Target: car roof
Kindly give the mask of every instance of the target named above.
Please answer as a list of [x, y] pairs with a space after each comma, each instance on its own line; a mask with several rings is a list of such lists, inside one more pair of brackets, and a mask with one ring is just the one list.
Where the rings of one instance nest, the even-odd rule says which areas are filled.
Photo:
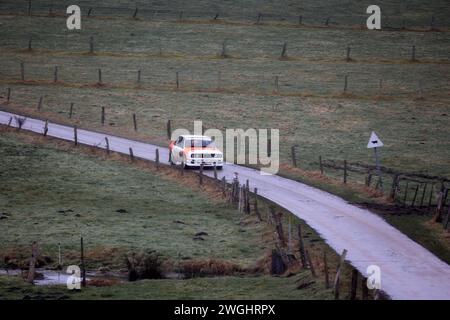
[[199, 139], [206, 140], [212, 140], [211, 137], [207, 136], [197, 135], [182, 135], [180, 136], [186, 139], [191, 139], [195, 140], [197, 139], [201, 140]]

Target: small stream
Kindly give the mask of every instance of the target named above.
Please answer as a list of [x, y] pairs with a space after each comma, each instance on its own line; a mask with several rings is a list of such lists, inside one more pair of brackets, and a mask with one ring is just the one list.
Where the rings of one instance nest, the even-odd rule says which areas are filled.
[[[41, 268], [36, 268], [36, 272], [41, 276], [36, 277], [33, 284], [40, 285], [66, 285], [68, 279], [70, 275], [62, 270], [49, 270]], [[86, 281], [94, 279], [116, 280], [127, 281], [127, 274], [114, 273], [110, 272], [106, 273], [102, 273], [95, 271], [86, 271]], [[22, 274], [22, 269], [0, 269], [0, 275], [18, 276]]]

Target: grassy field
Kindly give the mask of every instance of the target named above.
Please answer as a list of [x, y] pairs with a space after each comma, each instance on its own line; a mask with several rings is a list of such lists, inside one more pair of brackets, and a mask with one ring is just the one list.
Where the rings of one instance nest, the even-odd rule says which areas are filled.
[[[54, 268], [58, 261], [58, 243], [61, 243], [62, 265], [79, 264], [79, 236], [84, 236], [86, 263], [88, 270], [105, 269], [120, 273], [126, 270], [124, 254], [152, 249], [162, 255], [164, 273], [178, 272], [179, 264], [200, 262], [211, 259], [240, 266], [244, 270], [235, 277], [205, 279], [148, 281], [142, 284], [125, 284], [112, 288], [89, 289], [81, 295], [73, 294], [69, 298], [133, 298], [145, 298], [204, 297], [197, 291], [204, 286], [214, 286], [219, 282], [227, 285], [217, 287], [210, 297], [242, 298], [245, 291], [251, 298], [295, 298], [302, 299], [329, 298], [330, 291], [324, 289], [324, 274], [323, 253], [327, 254], [328, 266], [331, 280], [340, 257], [304, 222], [278, 207], [283, 214], [282, 220], [286, 239], [292, 238], [292, 253], [297, 253], [297, 225], [301, 223], [304, 242], [310, 253], [318, 278], [311, 277], [309, 270], [299, 270], [296, 265], [287, 272], [296, 276], [269, 278], [270, 253], [276, 242], [275, 227], [267, 222], [268, 203], [260, 200], [258, 206], [264, 221], [258, 224], [255, 215], [244, 215], [231, 208], [209, 184], [199, 189], [195, 177], [187, 173], [181, 178], [176, 170], [161, 167], [158, 172], [148, 163], [136, 161], [132, 164], [115, 153], [106, 158], [101, 151], [81, 146], [75, 148], [69, 143], [47, 138], [34, 134], [0, 128], [0, 154], [3, 161], [1, 173], [2, 183], [0, 195], [1, 204], [0, 266], [5, 267], [4, 263], [16, 259], [21, 267], [26, 267], [31, 241], [38, 241], [41, 255], [51, 259], [45, 267]], [[56, 299], [64, 289], [31, 289], [19, 279], [0, 277], [0, 294], [3, 299], [48, 294]], [[345, 264], [342, 276], [341, 292], [344, 299], [349, 291], [351, 267]], [[203, 241], [193, 240], [194, 234], [201, 231], [209, 233]], [[298, 292], [294, 290], [297, 285], [314, 282]], [[294, 233], [289, 237], [289, 223]], [[280, 288], [286, 288], [285, 292], [279, 293]]]
[[[60, 242], [64, 260], [78, 259], [79, 238], [83, 235], [87, 251], [92, 251], [93, 261], [87, 261], [97, 267], [110, 258], [116, 268], [125, 266], [121, 254], [128, 251], [150, 249], [156, 250], [168, 259], [188, 259], [215, 258], [233, 261], [245, 266], [262, 256], [268, 244], [261, 241], [263, 226], [249, 220], [224, 204], [212, 202], [205, 196], [167, 179], [144, 172], [127, 164], [114, 163], [88, 156], [75, 156], [73, 152], [58, 151], [50, 147], [20, 143], [11, 134], [0, 136], [0, 150], [2, 161], [0, 196], [0, 211], [9, 214], [8, 218], [1, 221], [0, 251], [3, 256], [12, 252], [28, 254], [27, 248], [32, 241], [38, 241], [44, 253], [55, 259]], [[197, 232], [209, 233], [205, 241], [192, 240]]]
[[142, 299], [250, 299], [271, 300], [286, 299], [318, 299], [323, 300], [332, 298], [331, 290], [324, 290], [320, 283], [313, 283], [301, 289], [296, 289], [299, 284], [308, 284], [310, 280], [309, 271], [305, 271], [294, 277], [231, 277], [199, 278], [184, 280], [148, 280], [105, 287], [88, 287], [80, 292], [73, 292], [59, 286], [43, 287], [38, 287], [30, 285], [19, 278], [0, 276], [0, 300], [9, 299], [84, 299], [93, 299], [97, 300], [108, 299], [133, 300]]
[[[108, 20], [88, 19], [80, 32], [68, 32], [61, 18], [1, 16], [1, 21], [6, 31], [0, 36], [1, 52], [5, 62], [0, 66], [1, 86], [4, 93], [8, 87], [12, 88], [10, 109], [24, 111], [34, 110], [41, 95], [45, 98], [41, 116], [79, 124], [91, 128], [99, 128], [100, 106], [107, 107], [108, 130], [123, 134], [131, 127], [131, 114], [136, 112], [140, 124], [138, 132], [149, 140], [165, 144], [165, 122], [171, 118], [174, 127], [191, 128], [193, 120], [202, 120], [207, 128], [279, 128], [281, 137], [281, 162], [290, 165], [290, 146], [299, 144], [298, 154], [300, 167], [308, 168], [319, 156], [372, 163], [372, 153], [364, 147], [371, 130], [377, 130], [386, 145], [382, 152], [382, 164], [402, 170], [418, 171], [449, 176], [448, 114], [450, 61], [448, 55], [450, 45], [447, 32], [372, 32], [361, 30], [312, 29], [286, 29], [274, 27], [242, 26], [214, 24], [190, 24], [119, 19]], [[288, 60], [278, 60], [283, 42], [288, 42]], [[95, 30], [95, 55], [88, 54], [91, 31]], [[408, 62], [412, 45], [416, 45], [418, 63]], [[67, 118], [69, 102], [75, 102], [75, 116], [70, 122]], [[225, 39], [230, 58], [222, 59], [218, 57]], [[345, 51], [348, 44], [352, 49], [352, 63], [345, 62]], [[25, 62], [25, 83], [20, 81], [20, 62]], [[102, 68], [103, 87], [97, 85], [97, 68]], [[347, 96], [342, 94], [345, 74], [349, 76]], [[33, 35], [33, 52], [25, 51], [30, 35]], [[417, 88], [421, 79], [424, 99], [418, 99]], [[58, 68], [58, 83], [53, 83], [53, 68]], [[179, 91], [175, 86], [175, 72], [179, 72]], [[274, 76], [279, 76], [279, 90], [274, 87]], [[137, 70], [141, 70], [141, 83], [137, 84]], [[378, 85], [381, 78], [384, 83], [381, 92]]]
[[[275, 23], [281, 25], [298, 25], [298, 15], [303, 16], [303, 23], [311, 25], [324, 25], [327, 18], [330, 17], [330, 26], [359, 26], [365, 24], [366, 17], [366, 8], [373, 3], [367, 0], [360, 1], [352, 0], [348, 1], [330, 0], [323, 2], [319, 2], [312, 0], [297, 1], [291, 0], [274, 1], [248, 0], [233, 1], [207, 0], [185, 2], [181, 0], [154, 1], [140, 0], [127, 1], [108, 0], [96, 1], [94, 5], [90, 0], [81, 0], [76, 3], [83, 9], [83, 14], [87, 14], [88, 8], [92, 8], [91, 17], [131, 17], [136, 7], [140, 9], [137, 17], [148, 19], [170, 19], [175, 20], [179, 18], [179, 13], [183, 11], [183, 18], [198, 21], [205, 21], [212, 20], [215, 15], [219, 14], [218, 19], [235, 22], [254, 23], [258, 14], [264, 14], [260, 23]], [[382, 8], [383, 20], [386, 25], [392, 27], [430, 27], [431, 17], [434, 16], [436, 26], [445, 27], [450, 25], [448, 17], [448, 6], [445, 0], [436, 0], [431, 3], [420, 0], [406, 1], [396, 0], [392, 1], [382, 0], [376, 3]], [[61, 12], [72, 3], [66, 0], [56, 2], [51, 0], [33, 1], [32, 12], [36, 14], [48, 14], [49, 9], [53, 8], [53, 13]], [[27, 12], [27, 1], [5, 1], [0, 8], [7, 12]]]

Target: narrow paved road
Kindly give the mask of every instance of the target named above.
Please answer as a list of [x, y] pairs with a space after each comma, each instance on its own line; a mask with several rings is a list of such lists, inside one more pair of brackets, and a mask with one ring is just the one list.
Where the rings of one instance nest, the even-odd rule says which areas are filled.
[[[381, 269], [381, 280], [382, 290], [395, 299], [450, 299], [450, 266], [394, 228], [377, 215], [353, 205], [338, 197], [298, 182], [277, 176], [261, 176], [259, 171], [227, 163], [219, 174], [219, 178], [225, 177], [229, 181], [233, 178], [234, 172], [238, 172], [241, 182], [249, 179], [251, 188], [257, 187], [260, 195], [277, 203], [305, 221], [319, 233], [331, 247], [339, 253], [344, 249], [348, 249], [347, 260], [363, 274], [366, 274], [366, 268], [370, 265], [378, 265]], [[143, 159], [154, 160], [157, 146], [101, 133], [78, 129], [78, 143], [106, 149], [105, 137], [108, 137], [111, 150], [127, 154], [131, 146], [135, 156]], [[73, 141], [73, 127], [49, 123], [48, 128], [48, 135], [66, 140]], [[43, 133], [44, 121], [28, 118], [22, 128], [39, 133]], [[12, 126], [17, 126], [14, 114], [0, 111], [0, 123], [5, 124], [13, 117]], [[159, 148], [161, 161], [168, 159], [168, 149]], [[212, 171], [206, 171], [207, 175], [212, 175]]]

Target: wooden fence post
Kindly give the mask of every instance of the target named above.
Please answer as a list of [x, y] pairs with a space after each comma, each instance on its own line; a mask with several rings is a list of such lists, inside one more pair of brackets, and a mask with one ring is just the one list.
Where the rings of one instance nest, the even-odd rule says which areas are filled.
[[262, 222], [262, 218], [259, 211], [258, 204], [258, 189], [256, 188], [254, 188], [254, 210], [260, 222], [261, 220]]
[[347, 48], [346, 61], [349, 62], [351, 61], [350, 54], [351, 49], [349, 45]]
[[411, 61], [415, 62], [416, 60], [417, 62], [416, 57], [416, 46], [414, 45], [412, 46], [411, 57]]
[[355, 300], [356, 298], [357, 289], [358, 277], [358, 270], [355, 268], [353, 268], [352, 271], [351, 285], [350, 294], [350, 300]]
[[32, 36], [29, 37], [28, 46], [28, 51], [32, 51]]
[[262, 18], [262, 14], [260, 13], [258, 13], [257, 18], [256, 24], [259, 24]]
[[136, 7], [134, 13], [133, 14], [133, 18], [136, 19], [138, 12], [138, 7]]
[[319, 166], [321, 174], [322, 176], [324, 173], [324, 172], [322, 160], [322, 156], [319, 156]]
[[58, 80], [58, 66], [55, 66], [54, 71], [54, 82], [56, 83]]
[[275, 76], [274, 81], [274, 91], [278, 93], [279, 91], [279, 77], [277, 76]]
[[25, 67], [23, 62], [20, 63], [21, 77], [21, 81], [25, 81]]
[[37, 106], [37, 110], [40, 111], [42, 107], [43, 97], [44, 96], [40, 96], [39, 101]]
[[403, 206], [406, 207], [407, 203], [407, 196], [409, 184], [409, 180], [408, 182], [407, 180], [405, 188], [405, 192], [403, 202]]
[[346, 93], [347, 93], [348, 85], [348, 75], [345, 75], [344, 80], [344, 88], [343, 92]]
[[299, 242], [299, 249], [300, 257], [303, 269], [304, 268], [306, 268], [307, 264], [305, 252], [305, 249], [303, 241], [302, 233], [300, 224], [298, 224], [297, 227]]
[[308, 250], [306, 248], [305, 253], [306, 251], [306, 256], [310, 270], [313, 277], [316, 277], [315, 269], [310, 255]]
[[36, 241], [33, 241], [32, 244], [31, 256], [30, 261], [28, 273], [27, 278], [28, 282], [33, 284], [34, 283], [35, 271], [36, 262], [39, 254], [38, 249], [38, 245]]
[[11, 88], [8, 88], [7, 91], [7, 103], [11, 102], [10, 101], [11, 92]]
[[141, 82], [141, 70], [138, 70], [138, 74], [137, 81], [139, 85]]
[[13, 119], [13, 117], [11, 116], [8, 122], [8, 127], [10, 127]]
[[422, 208], [424, 203], [424, 197], [425, 199], [426, 190], [428, 185], [426, 182], [425, 185], [424, 185], [422, 194], [420, 203], [420, 207]]
[[81, 271], [82, 281], [81, 283], [84, 288], [86, 285], [86, 271], [84, 257], [84, 248], [83, 237], [81, 237], [80, 242], [80, 249], [81, 267]]
[[199, 184], [202, 185], [203, 183], [203, 173], [204, 165], [202, 164], [200, 165], [199, 176]]
[[394, 201], [395, 201], [396, 195], [398, 189], [399, 179], [399, 174], [395, 174], [393, 177], [391, 189], [390, 194], [390, 198]]
[[347, 160], [344, 160], [344, 174], [343, 181], [345, 185], [347, 182], [347, 174], [348, 176], [347, 169]]
[[324, 250], [323, 257], [324, 268], [325, 280], [325, 289], [329, 289], [330, 285], [329, 278], [328, 266], [326, 253]]
[[105, 141], [107, 154], [111, 153], [110, 152], [109, 140], [108, 137], [105, 137]]
[[443, 221], [443, 226], [444, 230], [447, 230], [448, 228], [449, 223], [450, 219], [450, 204], [447, 211], [447, 215], [444, 222]]
[[62, 244], [58, 243], [58, 269], [61, 269], [62, 267], [62, 260], [61, 249], [61, 245]]
[[[94, 37], [92, 36], [91, 35], [89, 43], [90, 47], [89, 53], [93, 54], [94, 52]], [[89, 12], [90, 14], [90, 11]]]
[[77, 126], [74, 126], [74, 143], [76, 147], [78, 145], [77, 132]]
[[133, 163], [134, 160], [134, 156], [133, 149], [130, 147], [129, 146], [129, 151], [130, 159]]
[[369, 172], [367, 177], [366, 180], [366, 186], [369, 187], [370, 187], [372, 179], [372, 174], [373, 173]]
[[226, 58], [227, 57], [226, 50], [226, 41], [227, 40], [223, 41], [222, 45], [222, 49], [220, 57], [222, 58]]
[[415, 203], [417, 196], [419, 188], [419, 186], [421, 185], [417, 184], [414, 195], [412, 202], [412, 205], [410, 206], [414, 207], [415, 205]]
[[295, 150], [296, 146], [292, 146], [291, 149], [292, 164], [295, 169], [297, 166], [296, 155]]
[[102, 73], [101, 68], [98, 68], [98, 84], [102, 84]]
[[104, 125], [105, 121], [105, 107], [102, 106], [101, 109], [101, 124]]
[[213, 168], [214, 170], [214, 178], [216, 181], [217, 177], [217, 169], [215, 163]]
[[92, 8], [89, 8], [88, 10], [87, 17], [91, 17], [90, 16], [92, 12]]
[[32, 8], [31, 0], [28, 1], [28, 6], [27, 15], [30, 16], [31, 16], [31, 12], [32, 12], [31, 8]]
[[271, 157], [271, 139], [268, 139], [267, 144], [267, 156], [270, 157]]
[[136, 115], [134, 112], [132, 115], [133, 121], [134, 131], [137, 131], [137, 122]]
[[283, 45], [280, 57], [280, 59], [284, 59], [287, 58], [287, 44], [286, 41]]
[[74, 103], [71, 103], [70, 105], [69, 114], [69, 118], [72, 118], [73, 112], [73, 107]]
[[348, 250], [344, 249], [341, 255], [340, 260], [338, 265], [334, 282], [334, 297], [337, 301], [339, 299], [339, 295], [340, 277], [341, 271], [343, 267], [344, 261], [345, 263], [345, 258]]
[[222, 187], [222, 192], [223, 196], [226, 196], [226, 179], [224, 175], [222, 178], [222, 185], [221, 183]]
[[431, 207], [432, 203], [432, 197], [434, 193], [434, 183], [433, 185], [432, 183], [431, 188], [429, 196], [428, 205], [428, 210]]
[[273, 219], [276, 225], [276, 229], [278, 236], [278, 238], [280, 242], [283, 247], [287, 244], [286, 243], [282, 226], [281, 219], [281, 213], [276, 214], [275, 209], [276, 208], [270, 207], [270, 211]]
[[43, 133], [44, 138], [47, 134], [48, 132], [48, 120], [45, 120], [44, 128]]
[[171, 128], [171, 120], [168, 120], [167, 123], [167, 138], [170, 139], [171, 139], [171, 133], [172, 135]]
[[443, 208], [444, 192], [442, 189], [438, 194], [438, 198], [436, 208], [435, 214], [433, 218], [433, 222], [438, 223], [436, 222], [441, 222], [442, 210]]
[[176, 75], [176, 88], [178, 91], [179, 87], [179, 73], [177, 70]]
[[156, 148], [155, 153], [155, 158], [156, 168], [159, 169], [159, 163], [160, 165], [159, 157], [160, 159], [159, 154], [159, 150], [160, 149]]
[[250, 192], [249, 181], [247, 178], [246, 182], [245, 193], [246, 194], [245, 199], [245, 210], [247, 214], [249, 214], [251, 213], [250, 200]]

